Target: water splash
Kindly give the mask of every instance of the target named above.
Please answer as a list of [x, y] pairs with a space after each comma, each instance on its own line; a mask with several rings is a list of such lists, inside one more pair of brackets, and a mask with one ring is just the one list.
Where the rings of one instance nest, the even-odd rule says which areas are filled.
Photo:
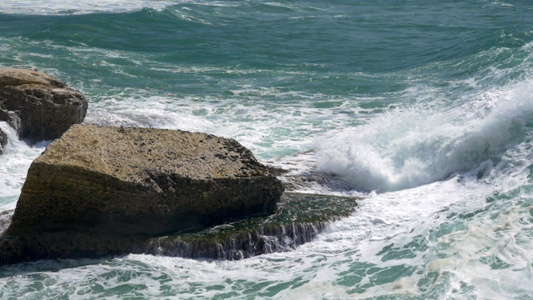
[[0, 129], [8, 135], [8, 143], [4, 148], [4, 154], [0, 155], [0, 211], [2, 211], [14, 209], [16, 201], [20, 193], [21, 188], [26, 176], [27, 171], [33, 159], [35, 159], [44, 149], [46, 143], [39, 143], [31, 147], [22, 141], [19, 140], [16, 131], [5, 122], [0, 122]]
[[366, 190], [393, 191], [417, 186], [444, 179], [456, 172], [469, 171], [484, 162], [488, 163], [497, 162], [506, 150], [524, 140], [533, 117], [532, 80], [513, 85], [510, 89], [486, 93], [477, 101], [473, 101], [451, 109], [413, 107], [393, 110], [377, 116], [367, 124], [357, 128], [344, 131], [332, 137], [317, 139], [316, 146], [320, 171], [330, 172], [339, 175], [352, 184], [355, 189]]

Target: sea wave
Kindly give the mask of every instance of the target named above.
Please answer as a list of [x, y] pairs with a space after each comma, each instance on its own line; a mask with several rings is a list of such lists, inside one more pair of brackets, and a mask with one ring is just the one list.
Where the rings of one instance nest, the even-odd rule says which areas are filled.
[[385, 191], [392, 191], [414, 187], [444, 179], [456, 172], [464, 172], [479, 168], [483, 165], [491, 165], [499, 162], [506, 151], [521, 143], [531, 143], [528, 139], [533, 119], [533, 80], [529, 79], [504, 88], [483, 93], [478, 100], [451, 109], [431, 108], [416, 106], [391, 110], [377, 116], [363, 126], [345, 130], [331, 137], [321, 138], [315, 141], [320, 170], [337, 174], [352, 184], [355, 189]]
[[62, 15], [100, 13], [122, 13], [136, 11], [148, 8], [161, 10], [170, 5], [184, 1], [164, 0], [86, 0], [74, 1], [50, 0], [42, 4], [37, 4], [31, 0], [4, 0], [0, 7], [0, 13], [9, 14], [42, 15]]
[[100, 13], [127, 13], [139, 11], [145, 9], [154, 9], [160, 11], [171, 6], [183, 4], [190, 5], [203, 5], [216, 7], [219, 6], [236, 6], [241, 5], [237, 2], [229, 1], [208, 1], [200, 0], [196, 1], [184, 0], [94, 0], [83, 0], [72, 2], [57, 0], [49, 0], [44, 4], [37, 4], [31, 0], [4, 0], [0, 6], [0, 13], [9, 14], [38, 15], [78, 15]]

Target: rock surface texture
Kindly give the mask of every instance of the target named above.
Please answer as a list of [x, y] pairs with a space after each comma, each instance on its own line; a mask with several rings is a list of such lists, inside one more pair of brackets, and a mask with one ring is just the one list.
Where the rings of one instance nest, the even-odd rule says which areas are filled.
[[273, 213], [283, 191], [280, 181], [270, 174], [267, 168], [258, 162], [251, 152], [234, 140], [204, 134], [157, 129], [109, 127], [75, 125], [60, 138], [51, 143], [43, 154], [32, 163], [11, 223], [0, 244], [0, 258], [4, 263], [47, 258], [86, 256], [90, 257], [123, 253], [150, 238], [181, 232], [193, 231], [230, 220]]
[[233, 222], [196, 232], [155, 238], [149, 240], [147, 244], [133, 251], [137, 253], [147, 253], [156, 255], [175, 256], [190, 258], [200, 258], [230, 260], [236, 260], [269, 253], [290, 251], [303, 244], [312, 240], [332, 222], [352, 214], [356, 210], [358, 198], [293, 193], [284, 193], [279, 203], [276, 213], [271, 215], [246, 219]]
[[8, 141], [8, 137], [6, 133], [0, 128], [0, 154], [3, 154], [4, 151], [3, 148], [7, 143]]
[[59, 137], [74, 124], [80, 123], [84, 120], [89, 103], [81, 93], [70, 88], [64, 83], [44, 73], [25, 69], [5, 68], [0, 68], [0, 121], [6, 121], [9, 125], [17, 130], [19, 137], [31, 143], [38, 141], [55, 139]]

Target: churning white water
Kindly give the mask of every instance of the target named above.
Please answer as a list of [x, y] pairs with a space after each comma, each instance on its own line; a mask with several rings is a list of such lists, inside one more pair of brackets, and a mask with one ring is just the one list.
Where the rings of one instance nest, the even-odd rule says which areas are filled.
[[507, 149], [524, 142], [526, 128], [533, 120], [533, 81], [526, 81], [514, 85], [503, 90], [485, 93], [478, 99], [450, 109], [419, 107], [400, 108], [381, 114], [365, 125], [348, 129], [334, 136], [317, 140], [316, 145], [320, 170], [340, 175], [356, 189], [364, 190], [391, 191], [414, 187], [447, 178], [454, 173], [468, 171], [482, 163], [491, 164], [490, 159], [498, 160]]
[[172, 3], [177, 3], [180, 1], [164, 0], [83, 0], [72, 2], [57, 0], [40, 1], [22, 0], [3, 0], [0, 6], [0, 13], [13, 14], [25, 14], [48, 15], [75, 14], [85, 14], [103, 12], [110, 13], [118, 13], [139, 10], [143, 8], [148, 8], [161, 9]]
[[40, 143], [32, 147], [19, 140], [14, 129], [9, 126], [6, 122], [0, 122], [0, 129], [7, 134], [9, 143], [4, 148], [4, 154], [0, 156], [0, 210], [3, 211], [11, 209], [14, 209], [28, 169], [32, 160], [36, 158], [44, 149], [46, 143]]

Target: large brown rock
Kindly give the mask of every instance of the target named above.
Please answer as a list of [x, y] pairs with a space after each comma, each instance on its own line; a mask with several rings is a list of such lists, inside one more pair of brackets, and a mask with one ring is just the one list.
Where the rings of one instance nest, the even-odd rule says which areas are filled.
[[120, 252], [121, 248], [130, 249], [133, 243], [149, 238], [179, 232], [193, 231], [226, 221], [246, 217], [272, 213], [283, 191], [280, 181], [270, 174], [267, 168], [258, 162], [251, 152], [234, 140], [206, 134], [156, 129], [105, 127], [75, 125], [60, 138], [51, 143], [43, 154], [32, 163], [10, 226], [3, 239], [12, 241], [0, 247], [0, 254], [5, 262], [29, 259], [57, 257], [94, 256]]
[[64, 83], [44, 73], [25, 69], [5, 68], [0, 68], [0, 121], [5, 121], [18, 131], [19, 136], [31, 143], [42, 140], [51, 140], [59, 137], [74, 124], [80, 123], [84, 120], [89, 103], [81, 93], [70, 88]]

